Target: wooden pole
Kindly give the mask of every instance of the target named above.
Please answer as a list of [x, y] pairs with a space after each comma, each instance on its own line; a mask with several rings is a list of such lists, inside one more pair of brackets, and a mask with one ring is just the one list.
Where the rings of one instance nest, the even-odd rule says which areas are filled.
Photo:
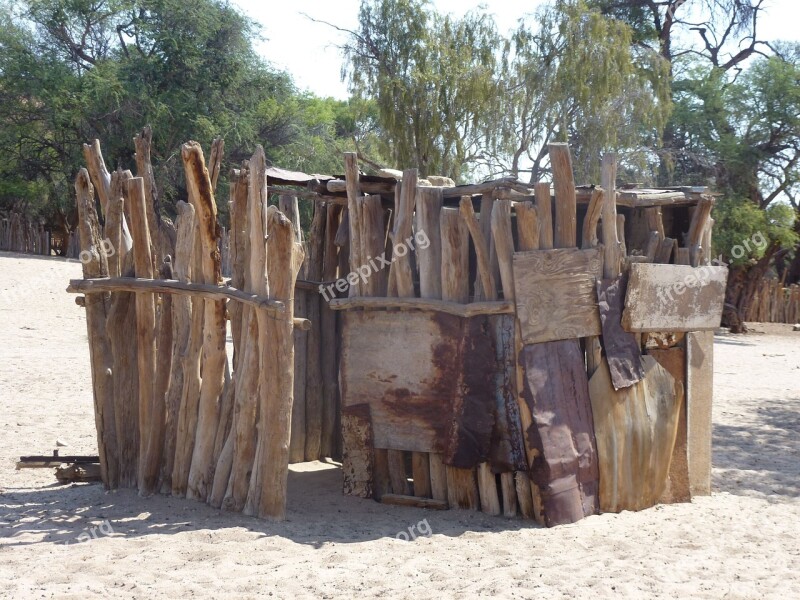
[[[492, 232], [499, 264], [501, 283], [504, 299], [514, 301], [515, 295], [513, 268], [514, 245], [511, 224], [511, 200], [499, 200], [494, 203], [492, 214]], [[517, 494], [514, 473], [508, 472], [500, 475], [504, 515], [508, 517], [516, 517], [517, 509]], [[511, 412], [502, 397], [503, 402], [498, 401], [498, 418], [502, 428], [507, 430], [511, 428], [507, 420]], [[516, 388], [514, 401], [517, 402], [517, 393]]]
[[[321, 320], [322, 310], [322, 296], [315, 291], [307, 294], [306, 316], [312, 324], [307, 336], [306, 367], [306, 425], [305, 460], [311, 461], [325, 458], [322, 449], [322, 439], [324, 404], [322, 364], [322, 324]], [[325, 203], [315, 203], [315, 210], [309, 236], [309, 255], [306, 261], [308, 279], [319, 282], [323, 277], [325, 242], [325, 232], [328, 208]]]
[[[339, 434], [335, 427], [338, 409], [338, 376], [337, 351], [338, 337], [336, 333], [336, 315], [327, 302], [321, 302], [321, 362], [324, 402], [321, 453], [323, 457], [332, 457], [336, 439]], [[327, 211], [327, 221], [325, 229], [325, 239], [323, 269], [323, 280], [332, 281], [336, 279], [338, 268], [338, 249], [335, 243], [335, 237], [343, 210], [341, 206], [330, 204]]]
[[[213, 455], [220, 405], [220, 396], [223, 390], [223, 377], [226, 354], [225, 348], [227, 327], [224, 301], [205, 300], [203, 304], [204, 310], [202, 378], [198, 411], [197, 430], [187, 489], [187, 497], [205, 501], [212, 488], [214, 467]], [[182, 147], [182, 154], [186, 175], [189, 198], [196, 211], [201, 243], [201, 282], [218, 286], [221, 282], [221, 267], [216, 220], [217, 208], [202, 150], [197, 142], [189, 142]]]
[[[294, 355], [292, 313], [292, 308], [283, 319], [267, 319], [266, 335], [260, 338], [261, 347], [265, 349], [261, 365], [262, 377], [261, 384], [267, 389], [261, 394], [257, 450], [244, 513], [281, 521], [285, 518], [292, 403]], [[269, 260], [267, 266], [270, 292], [276, 298], [291, 306], [298, 269], [304, 258], [302, 246], [296, 242], [291, 222], [274, 207], [269, 207], [266, 220], [268, 237], [267, 242]]]
[[[184, 359], [189, 346], [191, 327], [191, 300], [189, 296], [177, 296], [172, 300], [173, 340], [171, 374], [165, 404], [166, 415], [160, 491], [167, 494], [172, 488], [172, 474], [174, 469], [181, 398], [184, 382]], [[174, 267], [174, 275], [181, 281], [187, 284], [190, 280], [195, 220], [195, 209], [188, 203], [180, 201], [178, 205], [176, 256]]]
[[602, 212], [602, 224], [604, 251], [604, 259], [603, 274], [605, 279], [612, 279], [619, 275], [621, 268], [621, 261], [622, 257], [619, 242], [617, 226], [616, 193], [616, 174], [617, 168], [616, 155], [612, 153], [607, 153], [603, 156], [602, 165], [602, 186], [605, 192], [605, 199]]
[[576, 194], [571, 155], [568, 144], [564, 143], [550, 143], [548, 147], [552, 169], [556, 200], [556, 210], [554, 236], [557, 247], [569, 247], [576, 246]]
[[[156, 374], [156, 360], [155, 299], [153, 294], [138, 294], [136, 298], [139, 392], [139, 412], [140, 452], [138, 476], [138, 487], [141, 495], [148, 496], [156, 491], [163, 441], [164, 405], [155, 395], [154, 382]], [[127, 181], [131, 210], [131, 226], [134, 243], [133, 249], [136, 276], [144, 278], [153, 279], [153, 270], [150, 237], [146, 214], [146, 202], [143, 178], [134, 178]]]
[[[235, 398], [233, 431], [234, 439], [230, 482], [223, 504], [226, 509], [239, 512], [243, 510], [248, 496], [257, 440], [257, 417], [260, 398], [267, 390], [259, 390], [259, 371], [266, 348], [260, 346], [260, 327], [266, 332], [267, 324], [265, 317], [261, 312], [245, 306], [242, 313], [242, 356], [235, 373]], [[243, 212], [245, 224], [245, 249], [247, 270], [243, 273], [245, 291], [267, 294], [269, 290], [266, 269], [267, 256], [265, 239], [266, 235], [264, 216], [268, 199], [265, 152], [259, 145], [249, 163], [249, 190], [246, 208]], [[217, 489], [213, 495], [217, 498], [222, 491]]]
[[[109, 340], [113, 362], [113, 392], [119, 456], [119, 486], [131, 489], [137, 487], [139, 451], [139, 403], [137, 357], [137, 339], [129, 333], [136, 328], [135, 296], [125, 292], [112, 292], [106, 323], [106, 334]], [[124, 206], [127, 202], [124, 198], [128, 196], [125, 181], [132, 176], [129, 172], [117, 171], [112, 176], [112, 193], [106, 215], [105, 236], [115, 250], [121, 247]], [[108, 257], [109, 275], [113, 277], [134, 275], [133, 256], [129, 251], [124, 257], [116, 251]]]
[[[350, 272], [357, 273], [360, 266], [364, 264], [364, 256], [360, 235], [362, 230], [361, 221], [361, 211], [359, 199], [361, 195], [359, 181], [360, 177], [356, 153], [345, 153], [345, 168], [350, 234]], [[350, 286], [349, 296], [363, 296], [361, 284], [358, 280], [354, 285]]]
[[[442, 247], [441, 274], [443, 300], [463, 304], [469, 302], [469, 232], [465, 221], [455, 209], [442, 208], [440, 220]], [[432, 495], [435, 500], [447, 500], [451, 507], [478, 510], [479, 506], [479, 496], [474, 469], [462, 469], [444, 465], [442, 456], [434, 453], [431, 457], [431, 469]], [[468, 197], [461, 202], [467, 202], [472, 209], [472, 199]]]
[[545, 250], [553, 248], [553, 232], [552, 209], [551, 187], [549, 183], [544, 182], [540, 182], [535, 185], [535, 195], [537, 214], [539, 218], [540, 234], [540, 248]]
[[[116, 488], [119, 482], [118, 443], [111, 373], [113, 359], [108, 338], [105, 333], [108, 299], [104, 296], [93, 296], [85, 299], [87, 328], [90, 350], [96, 428], [101, 471], [101, 476], [106, 487], [110, 489]], [[88, 172], [81, 168], [75, 182], [82, 252], [89, 252], [90, 260], [82, 261], [84, 277], [95, 277], [108, 275], [107, 257], [100, 250], [101, 237], [99, 224], [94, 203], [94, 193]]]

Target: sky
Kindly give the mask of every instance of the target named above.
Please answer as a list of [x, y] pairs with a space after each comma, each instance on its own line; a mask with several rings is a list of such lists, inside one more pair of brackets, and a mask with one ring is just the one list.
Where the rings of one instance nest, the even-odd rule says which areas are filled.
[[[276, 67], [291, 73], [298, 88], [310, 91], [319, 96], [331, 96], [341, 100], [348, 97], [346, 86], [340, 79], [342, 56], [337, 46], [343, 43], [346, 35], [326, 25], [309, 20], [303, 13], [346, 29], [356, 29], [360, 0], [289, 0], [281, 2], [258, 0], [231, 0], [248, 16], [262, 25], [261, 40], [257, 46], [261, 55]], [[529, 0], [522, 2], [510, 0], [433, 0], [433, 4], [439, 12], [460, 16], [482, 5], [494, 16], [500, 31], [504, 33], [514, 28], [519, 18], [536, 10], [546, 0]], [[759, 25], [759, 37], [768, 40], [800, 40], [800, 0], [766, 0], [767, 11]]]

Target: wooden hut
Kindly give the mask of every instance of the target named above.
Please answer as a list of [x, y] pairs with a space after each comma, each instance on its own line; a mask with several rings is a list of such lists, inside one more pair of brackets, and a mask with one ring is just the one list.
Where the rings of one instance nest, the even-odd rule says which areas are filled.
[[[123, 251], [84, 267], [84, 279], [71, 282], [71, 291], [86, 294], [101, 461], [106, 485], [189, 496], [217, 506], [270, 518], [284, 517], [288, 463], [330, 458], [341, 459], [344, 493], [392, 504], [469, 509], [557, 525], [600, 512], [637, 510], [710, 492], [713, 331], [720, 323], [727, 271], [709, 264], [713, 198], [702, 189], [616, 189], [615, 157], [605, 156], [602, 186], [576, 187], [567, 145], [550, 145], [554, 181], [531, 186], [510, 178], [464, 186], [431, 186], [412, 169], [392, 178], [360, 174], [355, 154], [345, 154], [345, 175], [321, 177], [266, 167], [262, 150], [231, 174], [231, 226], [224, 236], [216, 223], [215, 183], [223, 148], [218, 143], [207, 166], [197, 144], [183, 146], [190, 202], [181, 204], [174, 243], [155, 214], [147, 192], [153, 185], [148, 151], [136, 179], [129, 173], [107, 174], [97, 143], [87, 149], [88, 170], [77, 179], [83, 250], [99, 247], [102, 235]], [[314, 202], [313, 222], [304, 240], [297, 202]], [[107, 225], [100, 233], [91, 190], [99, 191]], [[226, 318], [230, 321], [233, 355], [226, 355]], [[222, 280], [221, 247], [230, 269], [230, 280]], [[124, 337], [135, 322], [136, 340]]]

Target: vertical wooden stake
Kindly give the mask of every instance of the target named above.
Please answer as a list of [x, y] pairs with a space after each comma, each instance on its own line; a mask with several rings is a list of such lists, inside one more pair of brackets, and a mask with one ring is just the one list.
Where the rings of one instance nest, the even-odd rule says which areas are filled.
[[[160, 455], [163, 448], [163, 402], [155, 397], [154, 385], [156, 364], [155, 300], [151, 293], [136, 294], [139, 389], [140, 454], [138, 476], [138, 485], [140, 494], [146, 496], [155, 492], [160, 464]], [[143, 178], [133, 178], [127, 182], [131, 206], [133, 246], [136, 277], [153, 279], [153, 268], [150, 238], [146, 213], [146, 202]]]
[[[213, 454], [220, 409], [220, 396], [223, 390], [224, 365], [227, 359], [225, 347], [227, 327], [225, 301], [205, 300], [204, 305], [203, 350], [202, 376], [195, 443], [188, 483], [187, 497], [205, 501], [212, 488], [215, 466]], [[221, 261], [218, 245], [217, 214], [216, 203], [201, 147], [194, 141], [182, 146], [182, 156], [185, 168], [190, 201], [195, 208], [201, 243], [201, 282], [216, 285], [221, 284]]]
[[[118, 442], [113, 393], [113, 382], [111, 377], [112, 355], [108, 339], [105, 334], [107, 306], [107, 297], [103, 294], [93, 294], [86, 297], [85, 302], [92, 371], [92, 378], [96, 427], [102, 479], [106, 487], [112, 489], [119, 485]], [[91, 260], [83, 262], [83, 278], [108, 277], [108, 267], [105, 254], [100, 251], [101, 245], [100, 229], [94, 202], [94, 192], [86, 169], [81, 169], [76, 179], [75, 186], [79, 219], [79, 228], [82, 250], [89, 253]]]

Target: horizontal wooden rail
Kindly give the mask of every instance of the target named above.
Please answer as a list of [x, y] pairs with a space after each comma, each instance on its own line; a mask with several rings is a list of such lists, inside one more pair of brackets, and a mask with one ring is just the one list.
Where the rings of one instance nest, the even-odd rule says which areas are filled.
[[281, 314], [285, 312], [286, 308], [283, 302], [263, 297], [242, 291], [235, 288], [208, 284], [186, 283], [174, 280], [159, 280], [136, 278], [121, 277], [116, 278], [76, 279], [71, 280], [66, 292], [88, 294], [110, 292], [143, 292], [177, 294], [197, 296], [202, 296], [213, 299], [228, 299], [248, 304], [275, 314]]
[[344, 299], [334, 299], [329, 303], [332, 310], [364, 309], [380, 310], [386, 309], [426, 310], [444, 313], [462, 317], [471, 317], [481, 315], [513, 314], [515, 310], [514, 303], [509, 301], [482, 302], [463, 304], [432, 299], [412, 298], [358, 297]]

